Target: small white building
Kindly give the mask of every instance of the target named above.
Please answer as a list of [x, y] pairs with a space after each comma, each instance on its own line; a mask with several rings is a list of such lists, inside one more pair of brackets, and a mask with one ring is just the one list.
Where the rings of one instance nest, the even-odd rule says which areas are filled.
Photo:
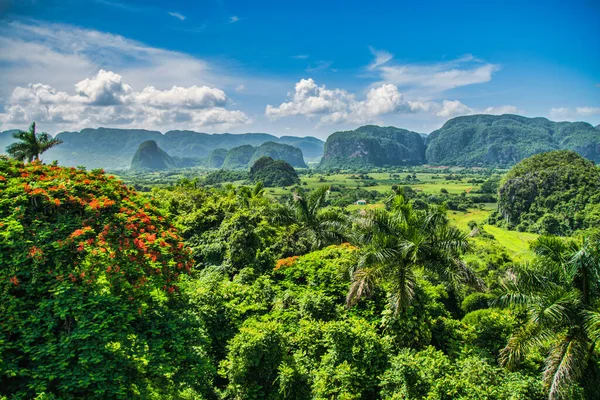
[[357, 205], [366, 205], [367, 203], [367, 201], [365, 200], [358, 200], [354, 203]]

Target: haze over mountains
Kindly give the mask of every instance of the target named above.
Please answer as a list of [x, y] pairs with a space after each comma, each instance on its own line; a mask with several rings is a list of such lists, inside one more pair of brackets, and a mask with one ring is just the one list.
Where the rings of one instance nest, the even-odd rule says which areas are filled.
[[[509, 114], [499, 115], [476, 115], [457, 117], [449, 120], [439, 129], [428, 135], [399, 128], [368, 125], [349, 131], [336, 132], [330, 135], [325, 142], [313, 137], [276, 136], [264, 133], [228, 134], [212, 134], [175, 130], [164, 133], [147, 130], [102, 128], [60, 133], [56, 137], [65, 142], [44, 154], [46, 160], [58, 160], [60, 164], [69, 166], [84, 165], [89, 168], [128, 169], [133, 157], [142, 142], [152, 141], [171, 158], [168, 167], [185, 167], [200, 165], [211, 168], [248, 168], [254, 161], [263, 156], [284, 160], [295, 167], [306, 167], [305, 161], [320, 161], [319, 168], [334, 169], [424, 164], [456, 166], [508, 167], [534, 154], [554, 150], [573, 150], [596, 163], [600, 162], [600, 126], [595, 127], [585, 122], [554, 122], [544, 118], [531, 118]], [[11, 130], [0, 133], [0, 147], [3, 151], [13, 140]]]

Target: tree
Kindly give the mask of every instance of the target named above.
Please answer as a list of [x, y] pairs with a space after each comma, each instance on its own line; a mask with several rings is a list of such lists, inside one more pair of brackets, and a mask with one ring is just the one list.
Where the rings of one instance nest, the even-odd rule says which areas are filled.
[[40, 155], [51, 148], [64, 142], [60, 140], [53, 138], [47, 133], [36, 133], [36, 126], [35, 122], [30, 125], [29, 131], [18, 131], [13, 134], [14, 138], [20, 141], [12, 144], [7, 147], [7, 153], [12, 157], [23, 162], [26, 160], [29, 162], [40, 159]]
[[[501, 352], [501, 362], [509, 368], [513, 368], [523, 361], [525, 356], [536, 350], [548, 349], [543, 376], [543, 381], [550, 400], [572, 398], [571, 392], [575, 384], [589, 381], [595, 372], [597, 354], [595, 344], [600, 337], [600, 311], [597, 307], [600, 296], [600, 237], [585, 238], [580, 242], [564, 241], [554, 237], [541, 237], [531, 245], [537, 256], [533, 264], [514, 267], [503, 283], [505, 294], [500, 298], [504, 304], [524, 306], [528, 312], [528, 323], [512, 336], [506, 346]], [[586, 398], [599, 398], [592, 396], [593, 390], [586, 394]]]
[[180, 277], [191, 272], [193, 261], [180, 235], [156, 206], [119, 181], [97, 169], [91, 172], [35, 162], [26, 164], [0, 157], [0, 329], [0, 397], [15, 398], [169, 398], [184, 390], [191, 390], [199, 395], [209, 393], [214, 370], [205, 355], [206, 338], [201, 321], [193, 317], [185, 295], [179, 291]]
[[376, 286], [382, 286], [391, 293], [393, 305], [396, 311], [406, 309], [413, 299], [416, 282], [416, 271], [420, 268], [435, 274], [453, 284], [464, 282], [477, 283], [474, 274], [460, 259], [460, 255], [469, 249], [467, 235], [460, 232], [457, 228], [449, 226], [445, 213], [445, 208], [433, 207], [427, 210], [416, 210], [399, 194], [391, 199], [390, 210], [377, 209], [356, 221], [357, 241], [361, 250], [352, 278], [352, 283], [346, 300], [349, 306], [357, 302], [359, 298], [370, 294]]
[[344, 232], [346, 225], [346, 221], [345, 217], [334, 209], [326, 209], [329, 192], [328, 186], [322, 186], [309, 193], [304, 192], [301, 188], [296, 188], [291, 199], [287, 203], [277, 206], [273, 209], [271, 219], [276, 223], [286, 226], [296, 225], [297, 229], [294, 234], [308, 241], [310, 249], [315, 250], [323, 247], [328, 244], [341, 243], [345, 236]]

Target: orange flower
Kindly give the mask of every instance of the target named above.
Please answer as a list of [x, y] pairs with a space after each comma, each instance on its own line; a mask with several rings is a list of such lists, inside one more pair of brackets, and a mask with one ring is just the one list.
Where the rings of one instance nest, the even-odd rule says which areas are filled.
[[297, 256], [294, 256], [290, 257], [278, 260], [274, 269], [274, 270], [278, 270], [283, 267], [288, 267], [293, 266], [296, 261], [299, 257]]
[[6, 178], [4, 176], [0, 175], [0, 181], [6, 181]]
[[14, 276], [9, 279], [12, 284], [16, 286], [19, 286], [19, 281], [17, 277], [15, 276]]
[[59, 199], [54, 199], [54, 203], [56, 206], [60, 206], [61, 202]]

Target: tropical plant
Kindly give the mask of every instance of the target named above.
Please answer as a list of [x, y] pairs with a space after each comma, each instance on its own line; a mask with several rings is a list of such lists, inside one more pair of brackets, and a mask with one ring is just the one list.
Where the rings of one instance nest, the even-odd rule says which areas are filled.
[[422, 269], [436, 275], [452, 284], [464, 282], [479, 283], [472, 271], [460, 260], [460, 255], [469, 249], [467, 235], [461, 232], [457, 228], [449, 226], [444, 207], [432, 207], [427, 210], [414, 210], [401, 194], [390, 199], [390, 210], [378, 209], [358, 218], [355, 223], [357, 243], [361, 249], [357, 264], [352, 274], [352, 284], [347, 296], [348, 307], [354, 304], [362, 297], [369, 295], [376, 286], [383, 286], [391, 295], [392, 305], [396, 311], [406, 309], [414, 298], [417, 270]]
[[[503, 284], [505, 293], [500, 299], [504, 304], [524, 306], [528, 312], [528, 323], [512, 336], [500, 355], [501, 362], [511, 369], [520, 364], [526, 356], [538, 350], [547, 351], [543, 376], [543, 381], [550, 399], [572, 398], [573, 387], [578, 383], [589, 382], [597, 368], [595, 344], [600, 337], [600, 311], [597, 306], [600, 299], [600, 237], [585, 238], [580, 242], [566, 241], [553, 237], [541, 237], [531, 245], [537, 256], [532, 264], [518, 266], [509, 272]], [[586, 394], [586, 398], [598, 398], [592, 396], [593, 390]]]
[[31, 125], [28, 131], [19, 131], [14, 133], [13, 137], [19, 141], [8, 146], [6, 150], [10, 156], [20, 161], [26, 161], [31, 162], [34, 160], [39, 160], [41, 154], [53, 147], [62, 143], [61, 140], [53, 138], [48, 133], [36, 133], [36, 125], [34, 121]]
[[271, 219], [276, 223], [285, 226], [295, 225], [298, 229], [294, 231], [296, 235], [309, 242], [309, 246], [311, 250], [316, 250], [330, 244], [341, 243], [345, 237], [346, 219], [341, 213], [334, 209], [326, 208], [329, 194], [329, 188], [325, 185], [307, 193], [299, 187], [295, 189], [291, 199], [286, 203], [274, 207], [271, 214]]
[[90, 172], [79, 169], [45, 165], [37, 161], [26, 164], [0, 157], [0, 327], [0, 398], [4, 395], [11, 399], [58, 398], [165, 398], [184, 389], [205, 394], [210, 391], [212, 370], [204, 353], [206, 338], [199, 320], [191, 315], [186, 299], [179, 289], [180, 276], [189, 274], [194, 264], [181, 236], [152, 202], [98, 169]]

